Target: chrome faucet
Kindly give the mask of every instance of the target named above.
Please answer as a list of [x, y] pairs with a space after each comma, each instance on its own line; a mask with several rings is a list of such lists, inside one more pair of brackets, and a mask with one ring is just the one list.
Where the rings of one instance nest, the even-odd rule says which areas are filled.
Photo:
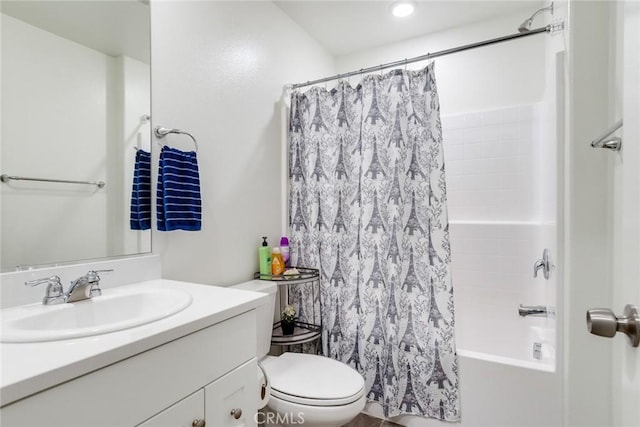
[[518, 308], [518, 312], [521, 317], [533, 316], [534, 317], [555, 317], [555, 310], [551, 307], [539, 305], [535, 306], [525, 306], [520, 304]]
[[99, 287], [100, 278], [98, 272], [114, 271], [112, 270], [90, 270], [86, 274], [71, 282], [71, 285], [69, 289], [66, 293], [66, 302], [74, 302], [92, 298], [92, 297], [101, 295], [101, 290]]
[[68, 303], [80, 301], [101, 295], [101, 290], [99, 287], [100, 278], [97, 272], [103, 272], [114, 271], [111, 269], [109, 270], [91, 270], [79, 278], [71, 282], [71, 285], [67, 292], [64, 292], [59, 276], [54, 276], [45, 278], [26, 281], [24, 285], [33, 287], [42, 284], [48, 284], [45, 296], [42, 302], [45, 305], [49, 305], [63, 303]]
[[26, 281], [24, 285], [32, 287], [43, 284], [47, 284], [46, 292], [45, 296], [41, 302], [45, 305], [49, 305], [62, 303], [66, 302], [66, 298], [64, 294], [63, 287], [60, 280], [60, 276], [51, 276], [51, 277]]

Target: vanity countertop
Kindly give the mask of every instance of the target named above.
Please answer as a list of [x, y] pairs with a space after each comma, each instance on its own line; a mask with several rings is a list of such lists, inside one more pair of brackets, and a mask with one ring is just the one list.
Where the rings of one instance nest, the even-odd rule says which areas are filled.
[[[0, 383], [0, 407], [43, 390], [148, 350], [248, 311], [257, 307], [263, 303], [266, 295], [248, 291], [168, 280], [157, 279], [126, 286], [130, 289], [173, 288], [185, 291], [191, 294], [193, 301], [189, 307], [171, 316], [151, 323], [120, 331], [87, 337], [56, 341], [29, 343], [0, 343], [1, 368]], [[103, 293], [115, 291], [116, 287]]]

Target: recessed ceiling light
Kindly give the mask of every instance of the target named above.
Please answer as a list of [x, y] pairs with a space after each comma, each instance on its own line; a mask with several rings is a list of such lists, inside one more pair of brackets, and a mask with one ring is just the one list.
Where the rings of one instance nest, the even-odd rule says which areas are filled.
[[394, 16], [399, 17], [405, 17], [410, 15], [414, 12], [415, 8], [415, 3], [412, 1], [399, 1], [392, 4], [392, 12]]

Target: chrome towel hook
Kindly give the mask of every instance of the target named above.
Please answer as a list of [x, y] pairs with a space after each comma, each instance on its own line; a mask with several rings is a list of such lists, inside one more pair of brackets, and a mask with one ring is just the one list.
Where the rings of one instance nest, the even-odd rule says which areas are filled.
[[154, 127], [154, 134], [157, 138], [161, 139], [165, 137], [169, 134], [180, 134], [189, 136], [193, 140], [196, 153], [198, 150], [198, 144], [194, 136], [187, 132], [183, 131], [179, 129], [171, 128], [165, 128], [160, 126]]

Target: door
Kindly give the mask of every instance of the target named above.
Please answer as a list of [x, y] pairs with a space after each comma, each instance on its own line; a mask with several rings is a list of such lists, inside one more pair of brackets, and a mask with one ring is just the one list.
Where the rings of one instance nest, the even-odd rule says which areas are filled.
[[253, 359], [223, 376], [205, 387], [205, 413], [207, 425], [215, 427], [255, 427], [257, 423], [258, 389], [257, 378], [258, 369], [256, 359]]
[[[640, 307], [640, 3], [636, 0], [628, 0], [618, 6], [625, 8], [617, 15], [623, 17], [624, 23], [622, 38], [622, 112], [624, 124], [622, 130], [622, 147], [616, 160], [614, 172], [614, 195], [613, 305], [612, 309], [619, 315], [627, 303]], [[617, 337], [613, 340], [612, 399], [613, 426], [640, 426], [640, 347], [633, 348], [626, 337]]]
[[176, 427], [205, 427], [204, 416], [204, 391], [202, 389], [180, 401], [139, 425], [136, 427], [165, 427], [169, 426]]

